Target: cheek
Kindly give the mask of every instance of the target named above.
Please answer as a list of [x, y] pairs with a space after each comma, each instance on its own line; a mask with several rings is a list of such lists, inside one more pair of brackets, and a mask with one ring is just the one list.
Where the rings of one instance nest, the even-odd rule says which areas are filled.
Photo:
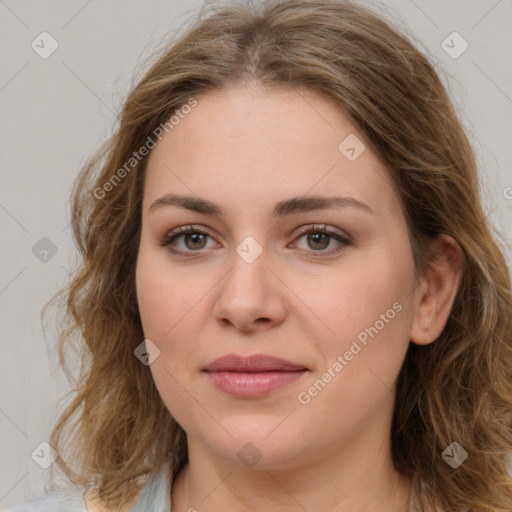
[[322, 356], [322, 363], [301, 389], [300, 404], [306, 404], [305, 410], [314, 411], [313, 416], [332, 418], [326, 425], [333, 429], [332, 435], [342, 437], [365, 423], [373, 412], [392, 401], [391, 391], [404, 359], [409, 342], [410, 315], [404, 297], [405, 285], [397, 282], [395, 273], [384, 265], [379, 265], [379, 271], [375, 269], [344, 275], [338, 281], [330, 280], [323, 302], [315, 302], [325, 322], [336, 334], [315, 339], [316, 349]]
[[205, 280], [193, 277], [188, 269], [170, 265], [162, 255], [142, 248], [139, 255], [136, 271], [137, 296], [141, 321], [145, 337], [151, 340], [160, 350], [159, 358], [150, 366], [158, 386], [160, 381], [174, 390], [177, 384], [171, 376], [182, 382], [186, 375], [197, 363], [197, 344], [210, 310], [207, 301], [203, 300], [211, 285]]
[[[161, 258], [156, 257], [152, 252], [141, 248], [137, 262], [136, 277], [137, 296], [141, 321], [145, 338], [149, 339], [159, 348], [160, 354], [149, 366], [154, 382], [165, 405], [180, 425], [189, 427], [187, 415], [180, 413], [190, 411], [190, 398], [184, 390], [190, 386], [186, 381], [186, 372], [192, 367], [194, 353], [192, 339], [196, 336], [190, 327], [195, 324], [187, 322], [192, 318], [187, 314], [195, 303], [194, 299], [195, 293], [185, 294], [181, 293], [184, 274], [170, 269]], [[197, 314], [197, 307], [191, 311]]]
[[385, 320], [389, 317], [395, 324], [395, 319], [399, 320], [399, 315], [392, 309], [394, 302], [402, 304], [406, 289], [389, 266], [381, 264], [378, 269], [367, 267], [354, 268], [351, 272], [340, 272], [339, 275], [334, 274], [320, 289], [316, 289], [309, 299], [320, 317], [324, 320], [336, 338], [341, 339], [349, 339], [355, 337], [366, 328], [379, 321], [382, 314], [391, 309]]
[[322, 320], [329, 328], [330, 333], [315, 341], [318, 350], [323, 356], [324, 368], [330, 368], [341, 355], [346, 362], [342, 372], [347, 379], [347, 385], [354, 390], [361, 373], [367, 373], [371, 369], [387, 383], [391, 383], [399, 370], [409, 343], [409, 337], [411, 322], [410, 303], [412, 296], [410, 288], [413, 274], [412, 265], [404, 259], [401, 265], [393, 255], [383, 253], [377, 258], [372, 254], [372, 261], [365, 262], [363, 258], [347, 272], [334, 273], [321, 289], [314, 292], [310, 297], [311, 301]]
[[184, 375], [180, 372], [179, 367], [183, 373], [187, 365], [182, 364], [174, 365], [173, 360], [179, 360], [179, 355], [173, 353], [171, 360], [164, 350], [160, 357], [153, 362], [150, 366], [152, 377], [159, 394], [166, 408], [171, 414], [174, 419], [190, 434], [195, 430], [197, 424], [205, 420], [201, 416], [201, 410], [197, 410], [197, 402], [191, 399], [190, 385], [186, 380]]
[[195, 282], [193, 287], [191, 279], [187, 278], [188, 270], [169, 265], [161, 252], [141, 247], [136, 268], [136, 286], [141, 320], [146, 337], [155, 339], [157, 344], [162, 343], [178, 329], [186, 318], [188, 313], [199, 300], [202, 291], [200, 283]]

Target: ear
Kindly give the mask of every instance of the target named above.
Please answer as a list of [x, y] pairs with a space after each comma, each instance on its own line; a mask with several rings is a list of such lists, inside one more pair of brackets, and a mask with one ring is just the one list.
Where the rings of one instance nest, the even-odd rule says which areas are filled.
[[433, 342], [440, 336], [448, 320], [462, 278], [464, 265], [464, 254], [458, 243], [449, 235], [441, 234], [431, 243], [430, 247], [434, 256], [416, 292], [416, 308], [411, 329], [410, 338], [413, 343], [420, 345], [425, 345]]

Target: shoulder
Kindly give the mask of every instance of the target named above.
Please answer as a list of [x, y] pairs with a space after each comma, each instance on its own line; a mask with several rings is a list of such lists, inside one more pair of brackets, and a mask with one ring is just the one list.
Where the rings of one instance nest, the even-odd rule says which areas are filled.
[[4, 512], [88, 512], [81, 492], [75, 488], [55, 491], [46, 495], [31, 499], [31, 500], [15, 506], [3, 511]]
[[[84, 495], [81, 490], [76, 488], [62, 489], [5, 510], [2, 512], [109, 512], [101, 507], [91, 499], [87, 499]], [[166, 464], [157, 472], [152, 474], [144, 484], [134, 505], [128, 507], [124, 510], [115, 512], [146, 512], [150, 510], [153, 512], [168, 512], [170, 509], [170, 492], [171, 480], [170, 465]]]
[[[147, 479], [134, 503], [120, 510], [116, 510], [116, 512], [170, 512], [170, 506], [171, 476], [170, 465], [168, 462], [158, 471], [154, 473]], [[87, 505], [88, 512], [109, 512], [109, 510], [100, 506], [97, 502], [85, 498]]]

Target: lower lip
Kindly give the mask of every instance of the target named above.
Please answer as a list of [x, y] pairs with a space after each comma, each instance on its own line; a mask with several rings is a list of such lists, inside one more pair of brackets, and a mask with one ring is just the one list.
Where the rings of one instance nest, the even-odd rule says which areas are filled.
[[305, 374], [307, 370], [301, 371], [273, 371], [254, 373], [232, 372], [225, 371], [215, 372], [207, 372], [213, 384], [222, 391], [238, 398], [257, 398], [267, 395], [273, 391], [299, 379]]

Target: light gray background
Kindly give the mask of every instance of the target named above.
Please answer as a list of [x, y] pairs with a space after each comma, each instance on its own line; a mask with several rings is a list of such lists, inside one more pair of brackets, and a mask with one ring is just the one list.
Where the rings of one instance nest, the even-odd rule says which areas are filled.
[[[169, 36], [180, 30], [201, 5], [202, 1], [136, 1], [132, 0], [30, 1], [0, 0], [0, 30], [3, 42], [0, 75], [0, 145], [2, 184], [0, 191], [0, 210], [2, 262], [0, 272], [0, 303], [3, 353], [0, 359], [0, 509], [44, 492], [49, 471], [39, 467], [30, 456], [33, 450], [48, 438], [59, 400], [70, 387], [57, 366], [55, 350], [56, 328], [51, 323], [44, 337], [40, 316], [41, 307], [66, 280], [77, 259], [69, 225], [69, 197], [71, 185], [85, 160], [110, 133], [136, 69]], [[508, 0], [386, 0], [372, 5], [401, 24], [446, 75], [443, 79], [468, 130], [478, 156], [484, 189], [486, 212], [501, 233], [508, 259], [512, 262], [512, 183], [511, 160], [512, 106], [512, 2]], [[31, 47], [31, 43], [42, 31], [48, 31], [60, 47], [45, 61]], [[452, 31], [458, 31], [470, 46], [457, 60], [450, 57], [440, 45]], [[43, 263], [31, 250], [42, 237], [48, 237], [57, 248], [57, 253]]]

